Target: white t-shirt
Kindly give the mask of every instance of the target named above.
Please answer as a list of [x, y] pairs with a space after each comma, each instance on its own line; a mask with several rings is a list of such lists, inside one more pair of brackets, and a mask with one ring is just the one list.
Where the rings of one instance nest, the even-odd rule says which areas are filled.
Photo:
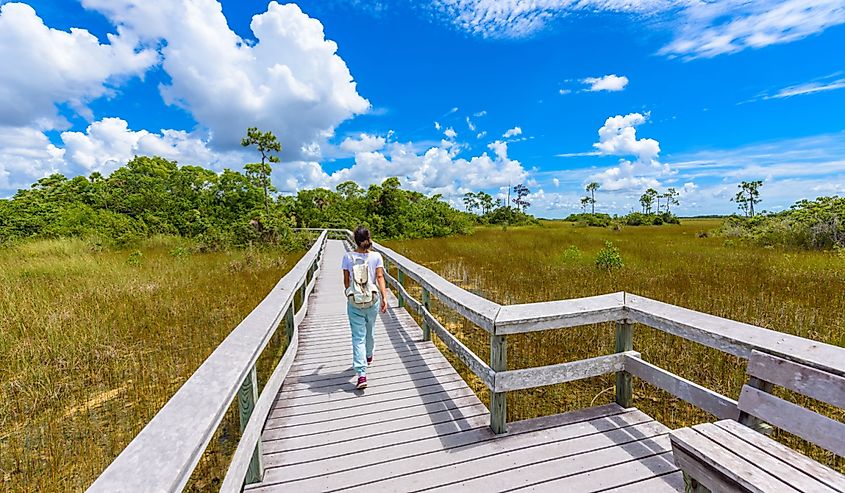
[[370, 278], [373, 284], [378, 287], [376, 272], [379, 267], [384, 268], [383, 258], [381, 254], [377, 252], [361, 253], [350, 251], [344, 255], [342, 262], [342, 269], [348, 271], [351, 279], [352, 273], [352, 268], [356, 260], [359, 264], [361, 260], [366, 260]]

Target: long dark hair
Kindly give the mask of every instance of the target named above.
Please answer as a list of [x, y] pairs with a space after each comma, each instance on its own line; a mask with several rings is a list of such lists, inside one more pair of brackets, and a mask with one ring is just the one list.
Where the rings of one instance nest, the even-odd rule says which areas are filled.
[[355, 241], [359, 249], [367, 250], [372, 247], [372, 242], [369, 229], [360, 224], [355, 230], [353, 234]]

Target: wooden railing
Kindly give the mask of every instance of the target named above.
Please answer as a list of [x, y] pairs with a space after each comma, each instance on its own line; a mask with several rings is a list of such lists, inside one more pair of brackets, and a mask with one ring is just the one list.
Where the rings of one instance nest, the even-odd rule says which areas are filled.
[[[577, 299], [514, 305], [500, 305], [456, 286], [429, 269], [416, 263], [387, 247], [375, 243], [374, 249], [383, 255], [387, 263], [396, 265], [397, 277], [387, 276], [388, 283], [396, 290], [400, 305], [421, 314], [425, 340], [433, 330], [445, 345], [491, 390], [491, 427], [495, 433], [506, 433], [507, 392], [562, 383], [608, 374], [616, 374], [615, 401], [626, 408], [632, 405], [631, 376], [636, 377], [722, 419], [732, 419], [750, 423], [753, 419], [740, 411], [737, 401], [681, 377], [644, 360], [633, 349], [633, 326], [638, 323], [748, 360], [754, 350], [845, 377], [845, 348], [819, 342], [703, 313], [623, 292]], [[507, 370], [507, 336], [515, 334], [596, 324], [606, 322], [616, 322], [616, 353], [588, 359], [539, 367], [514, 370]], [[442, 326], [429, 311], [431, 295], [489, 333], [490, 341], [489, 364], [476, 355]], [[422, 287], [422, 301], [412, 299], [404, 285], [406, 276]], [[343, 232], [351, 244], [351, 231], [334, 230]]]
[[[182, 491], [236, 395], [239, 404], [242, 435], [221, 491], [240, 491], [245, 481], [249, 483], [259, 481], [262, 475], [260, 444], [259, 438], [272, 403], [296, 355], [298, 326], [307, 311], [307, 300], [319, 271], [327, 232], [322, 232], [309, 250], [260, 303], [226, 338], [89, 488], [90, 492], [142, 491], [159, 492]], [[259, 396], [255, 364], [283, 321], [288, 344], [284, 354]], [[294, 307], [295, 294], [300, 293], [300, 306]]]

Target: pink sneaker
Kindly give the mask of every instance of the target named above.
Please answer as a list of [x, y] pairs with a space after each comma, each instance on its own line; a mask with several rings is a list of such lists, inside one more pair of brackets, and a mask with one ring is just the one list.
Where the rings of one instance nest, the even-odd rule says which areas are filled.
[[373, 356], [370, 356], [366, 358], [367, 364], [368, 366], [372, 364], [373, 360]]
[[366, 388], [367, 386], [367, 380], [366, 376], [359, 376], [357, 382], [356, 389], [357, 389], [361, 390]]

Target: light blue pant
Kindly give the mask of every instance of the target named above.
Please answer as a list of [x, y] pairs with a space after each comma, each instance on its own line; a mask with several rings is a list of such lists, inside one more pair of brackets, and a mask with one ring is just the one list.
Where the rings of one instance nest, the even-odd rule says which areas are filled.
[[374, 328], [380, 305], [380, 300], [378, 296], [376, 302], [372, 307], [365, 309], [361, 309], [356, 307], [350, 303], [347, 303], [347, 312], [350, 323], [352, 336], [353, 362], [353, 368], [359, 376], [365, 376], [367, 365], [366, 358], [373, 356], [374, 344]]

